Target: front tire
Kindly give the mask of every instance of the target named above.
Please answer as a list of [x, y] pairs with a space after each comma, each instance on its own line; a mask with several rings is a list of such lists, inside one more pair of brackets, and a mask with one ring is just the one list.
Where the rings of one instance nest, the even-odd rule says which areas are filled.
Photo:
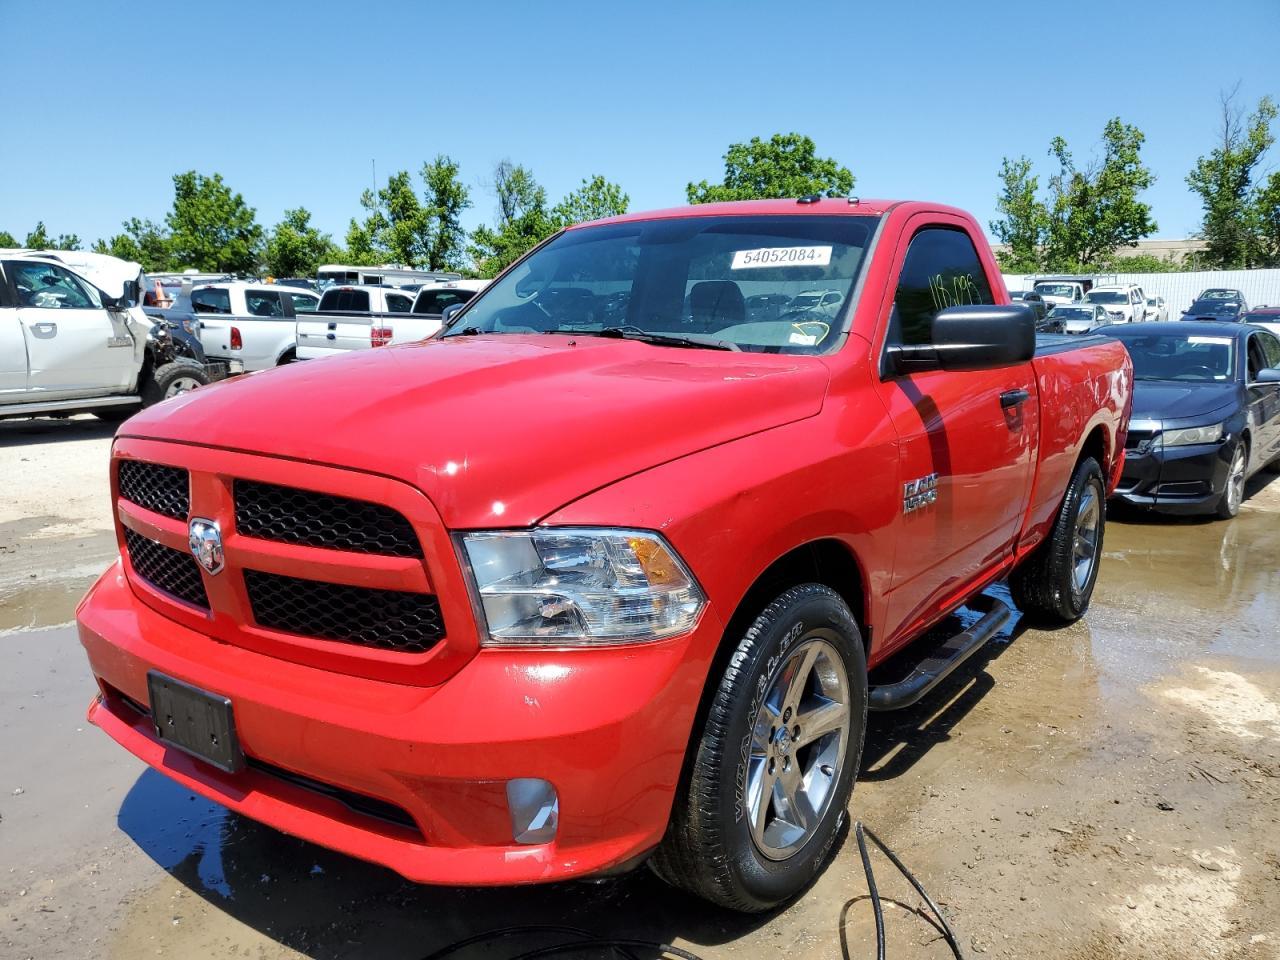
[[669, 830], [650, 865], [667, 882], [729, 909], [753, 913], [767, 910], [799, 894], [825, 863], [836, 840], [860, 763], [866, 724], [867, 674], [862, 638], [848, 606], [832, 589], [815, 583], [789, 588], [765, 608], [742, 637], [717, 684], [698, 744], [687, 788], [678, 796]]
[[1078, 464], [1049, 535], [1014, 571], [1009, 580], [1011, 595], [1016, 605], [1030, 621], [1048, 626], [1065, 626], [1078, 620], [1087, 610], [1097, 578], [1105, 528], [1105, 484], [1100, 466], [1089, 456]]
[[209, 384], [210, 380], [203, 367], [186, 363], [174, 362], [163, 365], [156, 369], [148, 381], [144, 383], [141, 392], [144, 406], [148, 406]]
[[1214, 513], [1220, 519], [1231, 519], [1237, 516], [1244, 498], [1244, 489], [1247, 476], [1248, 452], [1247, 444], [1242, 439], [1234, 450], [1224, 490]]

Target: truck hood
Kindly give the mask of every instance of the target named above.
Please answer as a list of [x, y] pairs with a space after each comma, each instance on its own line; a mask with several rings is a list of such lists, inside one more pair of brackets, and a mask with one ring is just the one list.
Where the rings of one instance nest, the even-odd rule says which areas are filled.
[[345, 467], [398, 478], [425, 492], [450, 528], [528, 525], [578, 497], [627, 476], [697, 451], [819, 413], [830, 376], [819, 358], [663, 347], [633, 341], [554, 335], [466, 336], [357, 352], [321, 360], [300, 362], [204, 388], [151, 407], [122, 425], [121, 435], [205, 445]]

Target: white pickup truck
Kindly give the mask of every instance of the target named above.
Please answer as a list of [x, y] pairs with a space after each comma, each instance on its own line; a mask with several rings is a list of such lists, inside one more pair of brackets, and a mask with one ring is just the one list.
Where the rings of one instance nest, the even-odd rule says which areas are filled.
[[[198, 335], [207, 357], [241, 361], [246, 372], [266, 369], [295, 359], [297, 318], [315, 312], [320, 301], [320, 294], [301, 288], [276, 284], [260, 284], [241, 282], [221, 282], [194, 286], [189, 293], [190, 310], [199, 323]], [[179, 310], [185, 298], [180, 297], [174, 309]]]
[[[0, 253], [0, 419], [90, 412], [111, 422], [123, 419], [142, 407], [211, 382], [210, 372], [200, 364], [177, 357], [166, 327], [152, 335], [153, 321], [136, 305], [143, 291], [140, 265], [104, 255], [73, 252], [77, 272], [68, 267], [64, 251]], [[79, 270], [93, 275], [92, 283]]]
[[317, 312], [298, 318], [296, 336], [298, 359], [316, 359], [350, 351], [410, 342], [426, 338], [441, 329], [443, 311], [452, 305], [466, 303], [490, 281], [484, 280], [451, 280], [422, 286], [416, 293], [404, 289], [375, 286], [338, 286], [325, 291]]

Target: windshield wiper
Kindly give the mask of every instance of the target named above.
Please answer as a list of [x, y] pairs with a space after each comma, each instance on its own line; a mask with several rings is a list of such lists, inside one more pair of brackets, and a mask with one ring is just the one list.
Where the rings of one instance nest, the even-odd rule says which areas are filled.
[[663, 346], [704, 348], [740, 352], [740, 347], [732, 342], [710, 338], [704, 338], [694, 335], [669, 334], [652, 332], [629, 326], [624, 327], [614, 326], [595, 331], [573, 331], [574, 333], [611, 338], [633, 340]]

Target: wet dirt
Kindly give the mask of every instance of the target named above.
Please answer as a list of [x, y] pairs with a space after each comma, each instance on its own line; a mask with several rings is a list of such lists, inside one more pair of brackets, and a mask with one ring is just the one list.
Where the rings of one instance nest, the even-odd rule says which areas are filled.
[[[1073, 627], [1047, 633], [1015, 622], [922, 704], [897, 714], [873, 715], [862, 773], [851, 806], [910, 866], [953, 923], [967, 956], [1067, 960], [1280, 959], [1280, 482], [1263, 477], [1234, 522], [1180, 521], [1114, 513], [1109, 519], [1101, 577], [1089, 615]], [[875, 956], [871, 912], [855, 844], [848, 836], [808, 892], [785, 910], [754, 919], [728, 914], [671, 891], [645, 870], [605, 883], [499, 890], [415, 887], [387, 871], [280, 834], [198, 798], [131, 758], [82, 720], [93, 686], [71, 628], [63, 627], [79, 565], [105, 564], [114, 552], [105, 504], [97, 520], [47, 509], [0, 518], [1, 544], [23, 543], [22, 571], [69, 576], [2, 596], [4, 671], [0, 673], [0, 956], [48, 958], [223, 957], [416, 958], [476, 933], [522, 923], [563, 924], [609, 935], [676, 942], [704, 957], [841, 957], [840, 915], [849, 958]], [[951, 952], [917, 911], [920, 901], [883, 858], [874, 859], [886, 910], [890, 958], [942, 958]], [[518, 939], [455, 956], [498, 959], [549, 941]], [[36, 550], [54, 559], [52, 571], [25, 566]], [[0, 578], [10, 575], [12, 554], [0, 552]], [[98, 468], [84, 456], [81, 484]], [[15, 448], [0, 441], [0, 469]], [[20, 447], [38, 459], [44, 443]], [[58, 536], [65, 521], [78, 532]]]

